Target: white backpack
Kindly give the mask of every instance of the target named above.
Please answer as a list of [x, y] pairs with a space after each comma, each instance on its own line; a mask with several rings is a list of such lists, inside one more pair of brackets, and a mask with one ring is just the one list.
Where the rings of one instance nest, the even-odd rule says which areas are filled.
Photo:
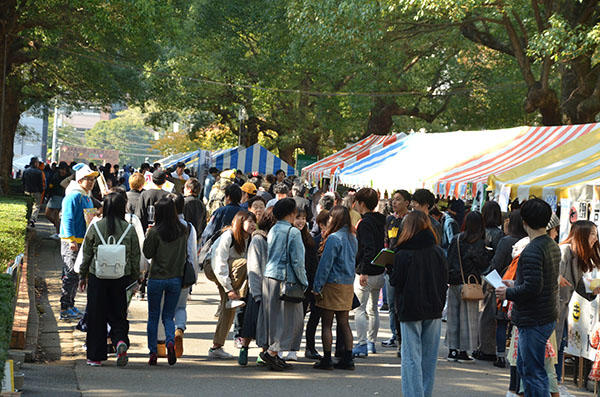
[[112, 235], [108, 237], [108, 244], [104, 239], [98, 228], [96, 223], [93, 223], [95, 229], [101, 240], [102, 244], [98, 245], [97, 249], [95, 267], [95, 277], [102, 279], [117, 279], [124, 276], [126, 263], [126, 246], [121, 244], [131, 227], [130, 223], [117, 242], [115, 244], [115, 239]]

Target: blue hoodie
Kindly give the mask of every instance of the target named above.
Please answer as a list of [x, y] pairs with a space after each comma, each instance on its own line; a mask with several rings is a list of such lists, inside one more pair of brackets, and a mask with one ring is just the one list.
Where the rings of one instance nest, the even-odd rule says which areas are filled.
[[82, 244], [87, 229], [84, 215], [84, 209], [89, 208], [93, 208], [93, 203], [91, 198], [85, 190], [75, 181], [71, 181], [65, 192], [66, 195], [62, 203], [62, 213], [59, 236], [62, 240], [72, 241]]

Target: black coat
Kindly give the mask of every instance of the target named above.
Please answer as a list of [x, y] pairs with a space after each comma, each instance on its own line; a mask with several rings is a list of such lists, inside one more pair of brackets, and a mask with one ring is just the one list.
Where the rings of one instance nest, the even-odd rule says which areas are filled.
[[372, 265], [371, 262], [384, 247], [386, 217], [383, 214], [375, 212], [364, 213], [357, 227], [357, 233], [358, 247], [356, 259], [356, 273], [360, 275], [378, 275], [384, 273], [384, 268], [379, 266]]
[[395, 287], [395, 296], [396, 312], [399, 321], [417, 321], [441, 318], [446, 299], [447, 285], [447, 262], [443, 250], [436, 243], [433, 233], [429, 230], [423, 230], [397, 247], [393, 266], [390, 276], [390, 284]]
[[479, 283], [481, 282], [481, 274], [489, 266], [489, 257], [485, 245], [485, 241], [483, 238], [471, 243], [467, 242], [464, 238], [464, 232], [453, 238], [448, 251], [448, 266], [449, 272], [448, 279], [450, 285], [459, 285], [463, 284], [463, 279], [461, 274], [460, 263], [458, 255], [458, 240], [460, 237], [460, 250], [462, 262], [462, 268], [464, 275], [464, 281], [468, 282], [469, 275], [474, 275]]

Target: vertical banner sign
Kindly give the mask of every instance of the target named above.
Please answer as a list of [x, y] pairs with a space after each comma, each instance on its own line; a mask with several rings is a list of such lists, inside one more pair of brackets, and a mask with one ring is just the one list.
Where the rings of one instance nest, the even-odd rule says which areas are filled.
[[589, 301], [575, 292], [572, 297], [569, 303], [568, 324], [568, 345], [565, 350], [565, 352], [574, 356], [582, 357], [594, 362], [597, 350], [591, 347], [590, 342], [598, 320], [598, 300]]

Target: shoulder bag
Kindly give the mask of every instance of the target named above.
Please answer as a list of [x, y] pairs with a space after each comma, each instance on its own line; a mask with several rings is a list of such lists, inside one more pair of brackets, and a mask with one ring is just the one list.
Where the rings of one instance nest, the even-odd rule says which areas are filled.
[[[187, 256], [187, 241], [186, 244], [186, 260], [184, 265], [184, 269], [182, 279], [182, 289], [188, 288], [195, 284], [197, 280], [197, 276], [192, 263]], [[187, 223], [188, 228], [187, 231], [188, 238], [191, 231], [190, 223]]]
[[[483, 289], [482, 284], [478, 283], [475, 275], [471, 274], [468, 277], [466, 283], [463, 270], [461, 253], [460, 248], [460, 234], [457, 238], [457, 242], [458, 256], [461, 273], [462, 281], [463, 283], [461, 291], [461, 296], [463, 300], [472, 301], [476, 301], [484, 299]], [[474, 280], [474, 282], [470, 281]]]
[[286, 237], [286, 244], [287, 262], [285, 266], [284, 280], [280, 284], [280, 300], [287, 301], [285, 302], [299, 303], [303, 301], [305, 297], [304, 288], [300, 283], [292, 283], [287, 280], [287, 269], [288, 265], [291, 265], [291, 258], [289, 248], [289, 238], [290, 232], [293, 226], [289, 227]]

